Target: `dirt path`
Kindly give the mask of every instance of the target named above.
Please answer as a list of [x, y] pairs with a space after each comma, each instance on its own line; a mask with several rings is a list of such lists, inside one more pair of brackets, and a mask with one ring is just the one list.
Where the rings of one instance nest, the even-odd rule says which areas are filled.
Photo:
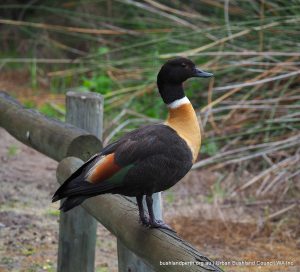
[[[17, 141], [2, 129], [0, 129], [0, 182], [1, 186], [0, 199], [0, 271], [55, 271], [56, 263], [58, 228], [58, 204], [51, 203], [51, 196], [57, 187], [55, 175], [57, 164], [58, 163], [24, 145]], [[114, 252], [116, 252], [116, 245], [115, 238], [107, 231], [99, 225], [98, 230], [97, 253], [97, 268], [108, 267], [110, 271], [116, 271], [117, 264]]]
[[[201, 174], [194, 172], [165, 194], [164, 201], [166, 221], [175, 228], [179, 235], [198, 247], [202, 252], [216, 260], [229, 262], [233, 260], [246, 261], [291, 261], [294, 265], [263, 265], [259, 268], [255, 265], [241, 265], [229, 266], [228, 262], [223, 267], [227, 271], [300, 271], [300, 240], [296, 233], [297, 220], [292, 227], [279, 225], [275, 222], [265, 225], [261, 228], [255, 219], [259, 218], [260, 210], [255, 213], [244, 207], [222, 207], [207, 202], [203, 196], [208, 193], [211, 186], [215, 179], [213, 173], [202, 172]], [[20, 143], [13, 138], [4, 130], [0, 128], [0, 187], [0, 271], [55, 271], [56, 267], [57, 240], [58, 234], [58, 204], [50, 203], [51, 196], [57, 187], [55, 176], [56, 162]], [[96, 257], [96, 272], [117, 271], [116, 244], [115, 238], [99, 224]]]

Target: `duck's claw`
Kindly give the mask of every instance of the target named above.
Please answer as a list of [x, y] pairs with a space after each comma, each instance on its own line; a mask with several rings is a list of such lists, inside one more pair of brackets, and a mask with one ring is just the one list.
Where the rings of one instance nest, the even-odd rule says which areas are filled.
[[141, 217], [139, 221], [140, 223], [140, 224], [146, 227], [149, 227], [150, 223], [148, 218], [144, 217], [142, 219]]
[[149, 228], [156, 228], [165, 229], [173, 232], [176, 233], [176, 231], [174, 231], [171, 227], [166, 224], [161, 220], [155, 220], [151, 222], [149, 222]]

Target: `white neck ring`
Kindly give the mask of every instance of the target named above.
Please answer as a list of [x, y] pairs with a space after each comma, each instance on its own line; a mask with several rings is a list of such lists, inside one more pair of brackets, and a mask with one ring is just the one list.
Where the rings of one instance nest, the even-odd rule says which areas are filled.
[[190, 101], [189, 100], [186, 96], [180, 99], [178, 99], [174, 101], [169, 104], [167, 104], [168, 108], [174, 109], [179, 107], [185, 104], [190, 104]]

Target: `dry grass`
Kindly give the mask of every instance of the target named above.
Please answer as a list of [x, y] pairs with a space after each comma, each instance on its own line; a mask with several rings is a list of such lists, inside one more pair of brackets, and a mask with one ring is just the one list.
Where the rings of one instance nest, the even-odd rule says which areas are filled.
[[[57, 3], [56, 7], [49, 4], [25, 6], [0, 5], [0, 10], [32, 11], [33, 15], [16, 20], [1, 17], [1, 30], [4, 54], [0, 64], [1, 72], [17, 64], [29, 68], [32, 81], [46, 89], [54, 82], [64, 82], [57, 89], [80, 84], [83, 77], [104, 76], [111, 81], [111, 89], [105, 93], [106, 125], [105, 144], [125, 132], [146, 123], [158, 122], [165, 117], [154, 84], [157, 69], [166, 58], [180, 55], [190, 57], [201, 67], [216, 74], [212, 81], [191, 81], [186, 84], [187, 93], [194, 105], [203, 124], [204, 140], [199, 159], [194, 167], [195, 172], [211, 171], [217, 175], [208, 189], [220, 210], [226, 205], [239, 205], [260, 210], [262, 204], [266, 212], [263, 217], [264, 227], [261, 231], [277, 242], [272, 244], [274, 256], [294, 256], [296, 238], [293, 231], [299, 235], [295, 227], [300, 218], [291, 216], [298, 212], [300, 191], [300, 81], [299, 72], [300, 64], [299, 39], [300, 3], [296, 0], [287, 5], [284, 1], [228, 1], [206, 0], [201, 2], [163, 1], [146, 0], [142, 1], [120, 0], [115, 1]], [[187, 236], [192, 242], [200, 243], [207, 235], [213, 242], [218, 233], [223, 233], [228, 251], [237, 252], [246, 242], [251, 260], [251, 245], [257, 244], [260, 248], [255, 256], [269, 252], [264, 240], [255, 239], [249, 243], [249, 233], [254, 233], [261, 220], [256, 217], [247, 231], [242, 224], [222, 226], [213, 221], [205, 221], [198, 226], [192, 217], [189, 225], [201, 228], [203, 232], [198, 241], [191, 237], [198, 230], [191, 226]], [[281, 251], [280, 239], [290, 245], [290, 251]], [[274, 237], [273, 230], [287, 220], [286, 228], [279, 228]], [[16, 52], [9, 52], [12, 44], [16, 47]], [[207, 225], [212, 226], [211, 232], [207, 230]]]

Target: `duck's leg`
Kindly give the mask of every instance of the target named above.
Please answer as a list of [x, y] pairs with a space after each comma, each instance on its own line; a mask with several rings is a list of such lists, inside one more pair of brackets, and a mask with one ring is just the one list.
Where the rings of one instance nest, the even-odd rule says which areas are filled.
[[143, 195], [136, 197], [137, 201], [138, 208], [139, 210], [139, 214], [141, 223], [145, 226], [149, 226], [149, 221], [145, 215], [143, 204]]
[[153, 210], [153, 202], [152, 195], [146, 195], [146, 201], [149, 214], [149, 227], [154, 228], [160, 228], [169, 230], [173, 232], [175, 232], [175, 231], [161, 220], [156, 220], [155, 217]]

